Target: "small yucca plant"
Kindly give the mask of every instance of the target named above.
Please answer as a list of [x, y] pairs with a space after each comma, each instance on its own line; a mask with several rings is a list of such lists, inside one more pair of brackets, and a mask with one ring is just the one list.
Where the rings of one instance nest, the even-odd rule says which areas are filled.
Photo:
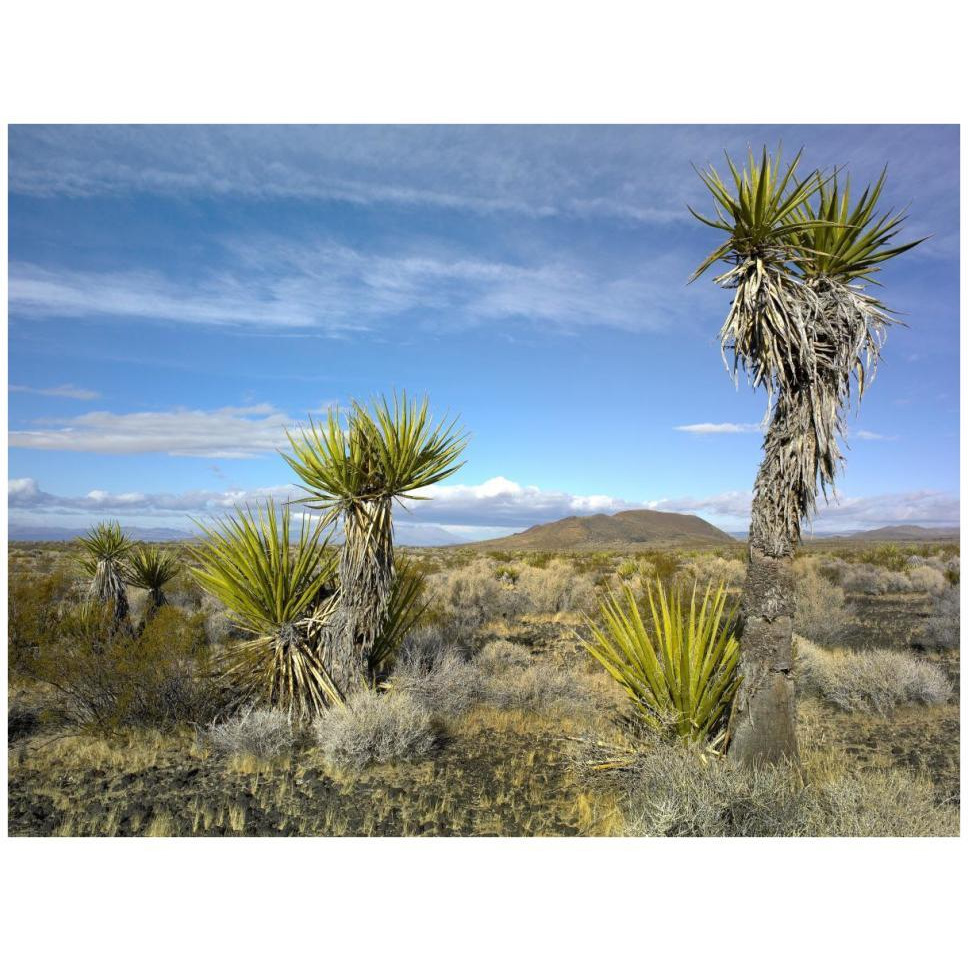
[[120, 626], [128, 619], [129, 607], [125, 586], [125, 564], [132, 546], [131, 542], [125, 535], [119, 523], [115, 522], [101, 522], [91, 529], [86, 536], [77, 538], [81, 548], [76, 559], [81, 568], [91, 579], [87, 594], [89, 601], [104, 603], [113, 602], [113, 620], [116, 627]]
[[152, 614], [167, 603], [163, 586], [176, 577], [182, 567], [176, 555], [152, 545], [139, 544], [133, 548], [127, 561], [124, 574], [128, 584], [148, 591], [148, 604], [145, 616]]
[[723, 585], [714, 590], [710, 585], [701, 594], [694, 584], [687, 610], [683, 606], [680, 589], [667, 592], [660, 582], [647, 584], [647, 602], [651, 628], [645, 622], [633, 591], [628, 586], [618, 596], [612, 592], [600, 605], [600, 624], [589, 622], [593, 640], [584, 642], [585, 647], [626, 691], [633, 703], [633, 717], [653, 731], [674, 734], [688, 741], [700, 741], [715, 746], [722, 742], [725, 717], [737, 683], [738, 643], [732, 632], [733, 612], [725, 614], [726, 594]]
[[219, 598], [234, 615], [238, 625], [254, 637], [231, 646], [226, 653], [226, 673], [240, 690], [242, 702], [261, 701], [302, 719], [317, 716], [327, 704], [343, 701], [325, 666], [320, 644], [307, 628], [307, 619], [331, 593], [336, 561], [322, 538], [323, 520], [313, 525], [304, 517], [296, 543], [290, 548], [290, 512], [288, 506], [279, 514], [271, 501], [257, 511], [238, 509], [235, 517], [226, 519], [218, 530], [199, 525], [207, 540], [190, 551], [198, 564], [190, 572], [202, 587]]

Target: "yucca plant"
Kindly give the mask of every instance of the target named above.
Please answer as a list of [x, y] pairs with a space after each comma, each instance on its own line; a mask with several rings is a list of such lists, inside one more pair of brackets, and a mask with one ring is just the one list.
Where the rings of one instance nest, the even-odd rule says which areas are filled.
[[197, 564], [190, 571], [197, 582], [227, 605], [238, 626], [253, 637], [229, 646], [225, 656], [225, 673], [238, 689], [241, 704], [258, 700], [298, 718], [313, 718], [328, 704], [342, 702], [342, 697], [327, 671], [320, 646], [306, 628], [306, 619], [332, 592], [335, 561], [323, 537], [324, 523], [320, 519], [313, 525], [304, 515], [296, 542], [290, 546], [291, 515], [288, 506], [278, 513], [272, 501], [257, 510], [239, 509], [216, 528], [198, 524], [206, 539], [190, 551]]
[[425, 398], [420, 405], [403, 394], [388, 401], [385, 396], [368, 407], [354, 401], [345, 416], [336, 408], [330, 408], [325, 420], [289, 437], [293, 453], [283, 455], [300, 479], [307, 494], [306, 506], [324, 511], [324, 524], [341, 523], [344, 539], [339, 562], [339, 604], [326, 630], [331, 675], [345, 693], [365, 685], [376, 645], [387, 618], [394, 580], [392, 502], [427, 499], [414, 492], [447, 478], [463, 465], [457, 461], [466, 444], [466, 436], [456, 429], [456, 421], [432, 423]]
[[128, 621], [129, 606], [125, 585], [125, 564], [132, 544], [123, 531], [118, 521], [97, 523], [86, 535], [77, 539], [80, 547], [76, 560], [90, 580], [87, 596], [90, 601], [102, 603], [113, 602], [113, 621], [116, 629]]
[[131, 551], [125, 566], [124, 572], [127, 583], [134, 587], [147, 590], [148, 596], [145, 619], [167, 603], [163, 587], [178, 575], [181, 569], [181, 565], [176, 554], [161, 549], [154, 545], [138, 544]]
[[791, 624], [795, 607], [792, 562], [804, 519], [814, 513], [818, 487], [827, 493], [843, 460], [837, 438], [845, 433], [845, 411], [854, 385], [859, 399], [872, 377], [890, 317], [885, 307], [865, 290], [883, 263], [922, 242], [892, 245], [903, 217], [875, 212], [884, 184], [884, 174], [851, 205], [849, 186], [840, 189], [837, 175], [825, 176], [815, 170], [801, 180], [796, 174], [799, 154], [784, 174], [765, 150], [760, 161], [751, 154], [742, 172], [728, 159], [733, 185], [731, 189], [712, 171], [700, 175], [715, 200], [715, 219], [692, 213], [706, 225], [727, 233], [727, 239], [695, 270], [694, 280], [719, 260], [731, 267], [713, 281], [736, 292], [719, 336], [724, 360], [730, 354], [734, 379], [741, 368], [754, 386], [769, 390], [771, 412], [752, 502], [747, 575], [742, 607], [741, 679], [730, 718], [729, 749], [732, 758], [746, 764], [797, 758]]
[[627, 585], [619, 595], [611, 591], [600, 605], [600, 623], [589, 623], [593, 641], [584, 641], [585, 647], [623, 688], [632, 701], [633, 717], [653, 732], [678, 735], [683, 740], [716, 746], [722, 744], [726, 714], [737, 685], [738, 642], [733, 632], [734, 611], [726, 612], [727, 597], [724, 585], [714, 590], [710, 584], [701, 594], [694, 583], [686, 610], [683, 606], [681, 591], [677, 586], [668, 592], [660, 581], [647, 583], [645, 619], [633, 591]]

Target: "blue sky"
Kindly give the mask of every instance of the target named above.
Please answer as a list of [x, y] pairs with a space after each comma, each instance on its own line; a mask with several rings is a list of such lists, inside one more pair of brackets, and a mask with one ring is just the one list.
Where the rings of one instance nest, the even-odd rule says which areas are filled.
[[958, 520], [959, 293], [959, 158], [956, 126], [611, 126], [331, 127], [13, 126], [9, 133], [9, 501], [11, 526], [83, 527], [104, 516], [145, 527], [189, 527], [188, 517], [218, 513], [241, 501], [296, 492], [277, 448], [285, 445], [284, 429], [331, 404], [395, 389], [429, 394], [435, 410], [458, 413], [472, 435], [465, 467], [402, 521], [401, 538], [486, 538], [571, 514], [639, 507], [692, 511], [731, 531], [745, 526], [760, 449], [765, 396], [731, 384], [715, 340], [730, 299], [708, 276], [688, 286], [690, 272], [718, 242], [717, 234], [692, 219], [685, 206], [710, 209], [693, 167], [781, 140], [788, 155], [803, 146], [806, 166], [846, 165], [855, 183], [868, 182], [888, 163], [885, 206], [910, 209], [904, 238], [931, 235], [931, 240], [883, 270], [883, 298], [909, 325], [891, 331], [879, 373], [851, 427], [839, 505], [821, 511], [817, 530], [839, 530], [895, 523], [954, 524]]

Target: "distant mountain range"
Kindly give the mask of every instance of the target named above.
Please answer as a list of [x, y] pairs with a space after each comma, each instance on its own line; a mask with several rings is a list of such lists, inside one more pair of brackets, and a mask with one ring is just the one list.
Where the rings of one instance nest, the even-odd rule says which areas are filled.
[[695, 515], [647, 510], [629, 510], [610, 515], [573, 516], [551, 523], [534, 526], [522, 532], [507, 537], [469, 544], [464, 546], [483, 550], [533, 551], [640, 550], [644, 548], [675, 547], [711, 547], [734, 543], [734, 538]]
[[956, 527], [925, 527], [913, 525], [895, 525], [869, 530], [832, 533], [815, 533], [812, 537], [806, 536], [806, 540], [828, 540], [838, 538], [863, 541], [902, 542], [915, 542], [960, 541], [960, 529]]
[[[415, 547], [452, 545], [461, 542], [459, 536], [439, 526], [405, 523], [395, 526], [395, 540], [398, 545]], [[9, 524], [8, 539], [12, 541], [51, 542], [67, 542], [87, 533], [85, 527], [76, 529], [28, 525]], [[181, 542], [195, 539], [199, 536], [192, 531], [164, 528], [125, 527], [126, 534], [133, 540], [147, 542]], [[341, 543], [342, 535], [337, 534], [331, 539], [336, 543]]]

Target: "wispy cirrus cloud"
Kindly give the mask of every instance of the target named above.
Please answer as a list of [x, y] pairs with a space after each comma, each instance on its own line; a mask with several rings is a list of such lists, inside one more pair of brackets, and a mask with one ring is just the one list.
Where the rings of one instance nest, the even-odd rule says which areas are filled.
[[272, 452], [287, 445], [286, 430], [294, 428], [299, 422], [271, 405], [265, 403], [244, 407], [226, 407], [214, 410], [195, 410], [182, 408], [166, 411], [119, 413], [96, 411], [73, 417], [62, 425], [30, 430], [18, 429], [9, 431], [8, 446], [27, 449], [116, 454], [164, 453], [173, 456], [220, 458], [249, 458]]
[[875, 432], [864, 430], [857, 430], [852, 436], [858, 439], [873, 441], [891, 441], [899, 439], [896, 435], [887, 435]]
[[[329, 240], [297, 240], [268, 237], [223, 240], [224, 262], [205, 279], [182, 282], [153, 270], [105, 272], [55, 269], [25, 262], [12, 262], [8, 275], [11, 316], [140, 320], [230, 328], [315, 331], [336, 335], [375, 329], [417, 315], [426, 327], [455, 329], [525, 319], [553, 328], [610, 327], [631, 331], [662, 330], [683, 315], [678, 291], [662, 284], [668, 277], [686, 279], [689, 267], [674, 254], [657, 255], [645, 273], [638, 267], [627, 275], [573, 264], [565, 260], [518, 263], [420, 250], [390, 256], [358, 249]], [[703, 303], [712, 297], [703, 291], [698, 298]]]
[[63, 384], [55, 387], [40, 388], [21, 385], [9, 385], [9, 392], [24, 393], [44, 396], [68, 398], [80, 400], [90, 400], [99, 398], [103, 395], [96, 391], [75, 386], [71, 384]]

